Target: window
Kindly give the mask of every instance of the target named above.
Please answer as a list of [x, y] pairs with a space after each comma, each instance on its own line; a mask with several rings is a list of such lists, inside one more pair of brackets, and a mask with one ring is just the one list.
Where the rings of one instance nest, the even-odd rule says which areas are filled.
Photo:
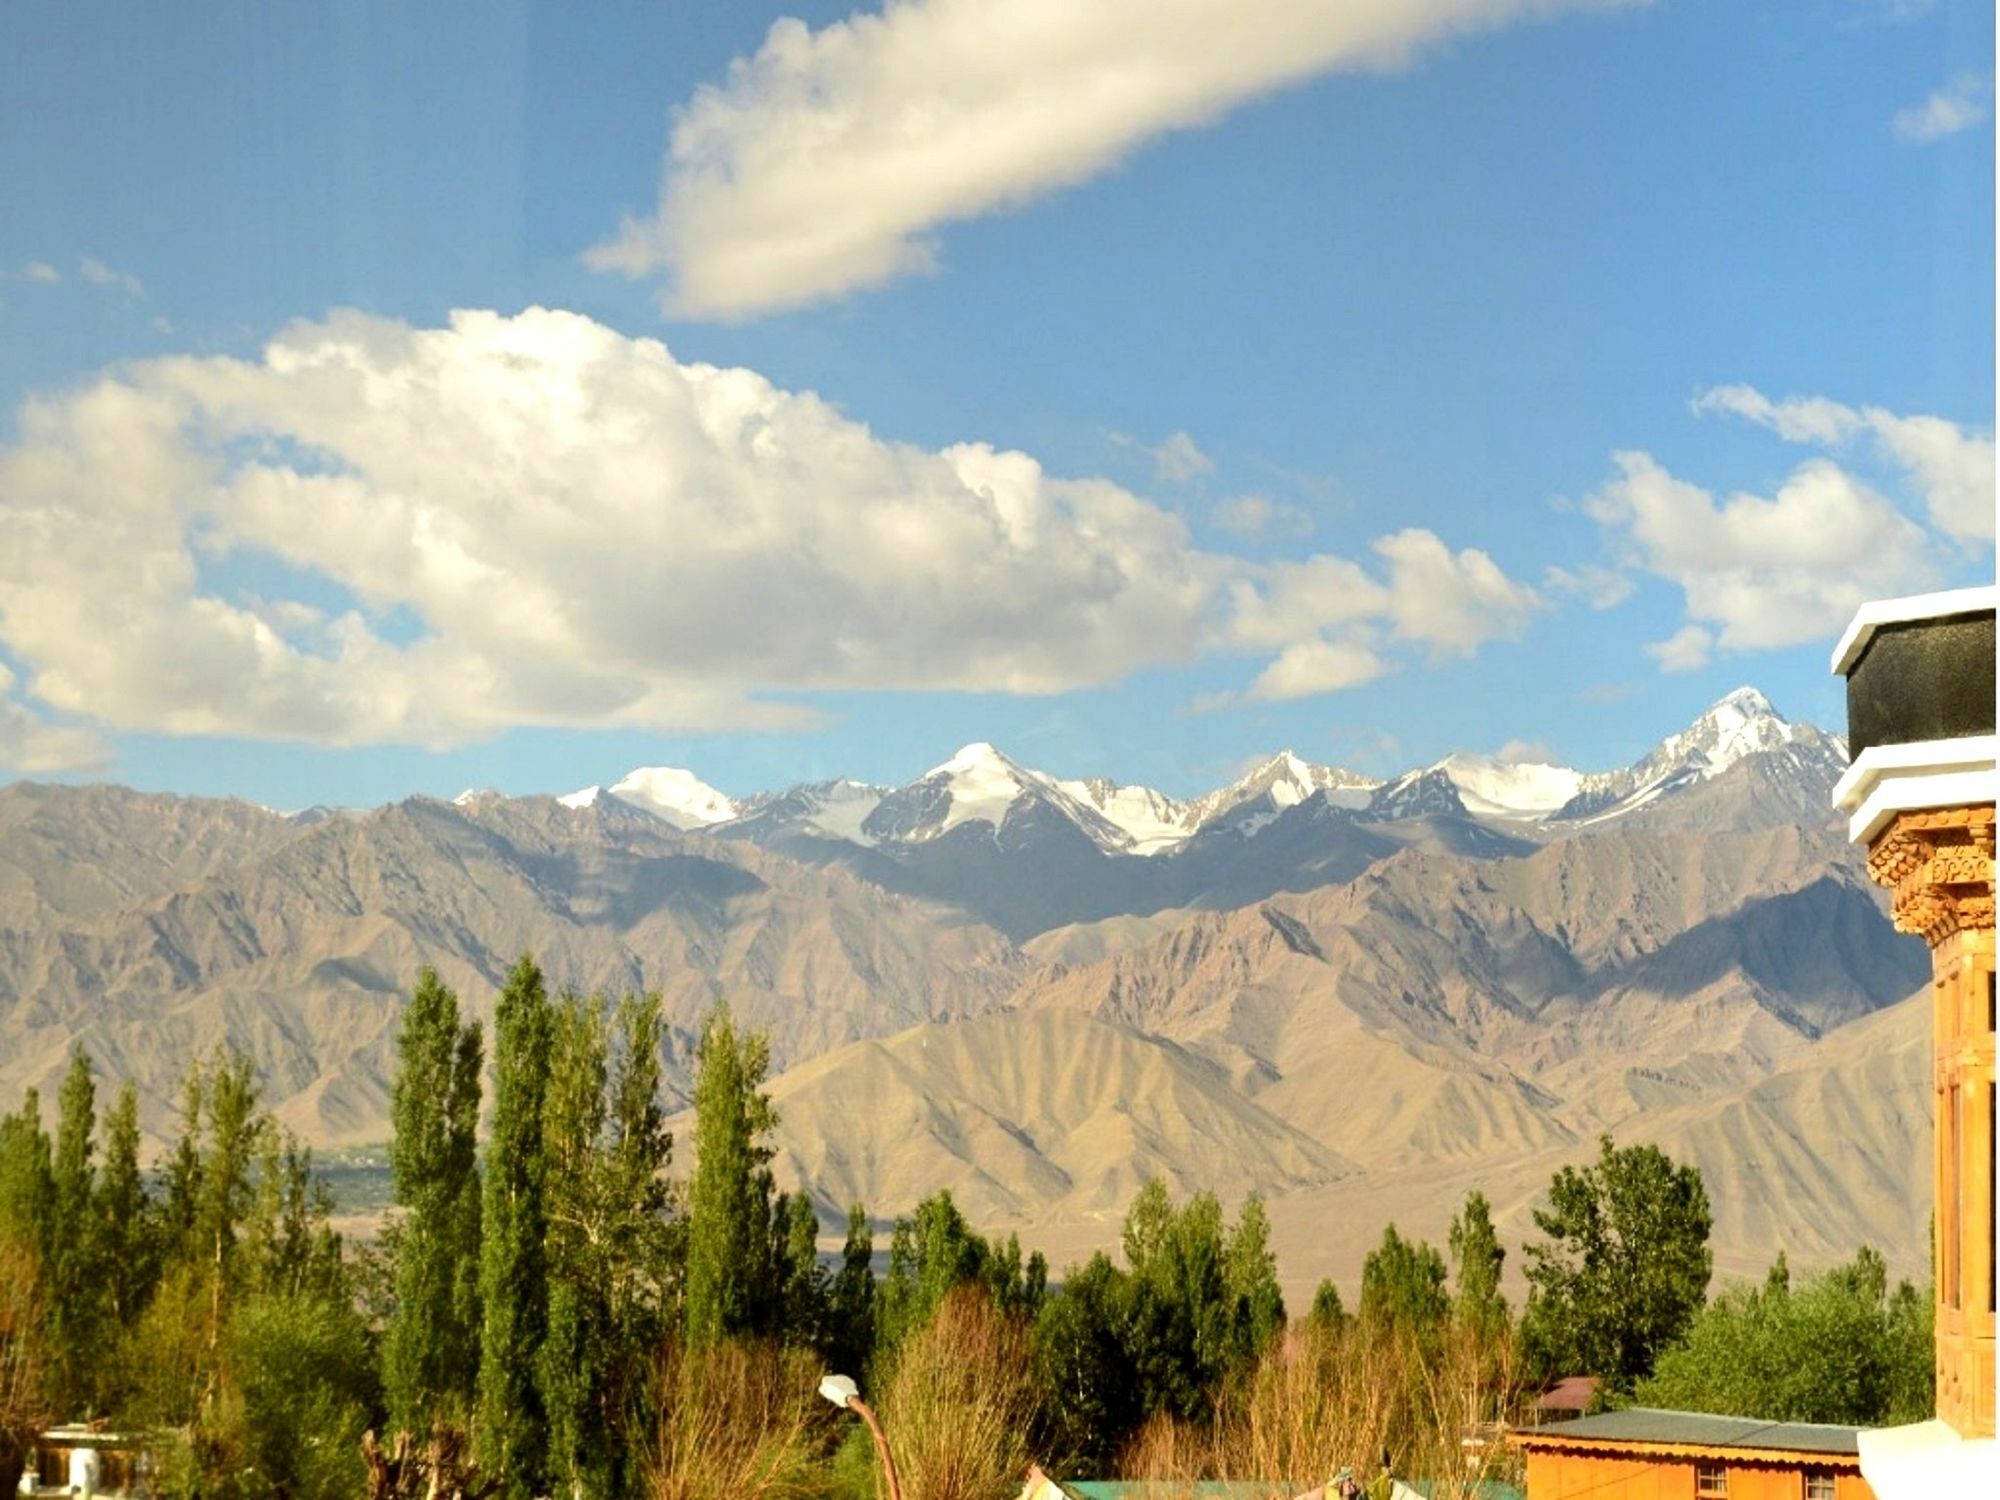
[[1808, 1471], [1805, 1476], [1804, 1500], [1836, 1500], [1836, 1482], [1834, 1474], [1828, 1471]]
[[1722, 1497], [1728, 1495], [1728, 1471], [1724, 1465], [1703, 1463], [1696, 1466], [1696, 1478], [1695, 1493], [1697, 1497]]

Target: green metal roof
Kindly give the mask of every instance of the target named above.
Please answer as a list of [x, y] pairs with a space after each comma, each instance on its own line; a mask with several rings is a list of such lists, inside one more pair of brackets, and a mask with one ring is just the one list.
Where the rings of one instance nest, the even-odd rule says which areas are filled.
[[1589, 1441], [1620, 1441], [1847, 1455], [1859, 1454], [1855, 1427], [1824, 1424], [1767, 1421], [1760, 1419], [1635, 1407], [1518, 1430], [1518, 1435], [1526, 1440], [1570, 1438]]

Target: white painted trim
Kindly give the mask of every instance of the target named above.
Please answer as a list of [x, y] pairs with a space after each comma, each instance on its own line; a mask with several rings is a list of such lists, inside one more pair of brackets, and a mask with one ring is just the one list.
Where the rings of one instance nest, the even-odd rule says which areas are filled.
[[2000, 588], [1989, 585], [1867, 602], [1860, 607], [1842, 635], [1831, 657], [1831, 672], [1844, 676], [1879, 627], [1888, 624], [1958, 615], [1994, 611], [2000, 598]]
[[1867, 844], [1899, 813], [1994, 804], [2000, 791], [2000, 774], [1990, 769], [1891, 778], [1876, 785], [1849, 818], [1850, 841]]
[[2000, 746], [2000, 736], [1985, 734], [1869, 747], [1851, 763], [1832, 789], [1832, 803], [1837, 809], [1848, 810], [1862, 801], [1878, 782], [1893, 777], [1994, 769]]

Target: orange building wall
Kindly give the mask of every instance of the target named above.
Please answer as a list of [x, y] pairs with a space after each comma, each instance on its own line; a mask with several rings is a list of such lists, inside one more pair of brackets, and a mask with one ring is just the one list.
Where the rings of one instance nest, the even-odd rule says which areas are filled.
[[[1530, 1449], [1526, 1457], [1527, 1500], [1573, 1500], [1588, 1495], [1591, 1500], [1696, 1500], [1696, 1462], [1671, 1455], [1579, 1453]], [[1804, 1500], [1805, 1463], [1729, 1463], [1728, 1500]], [[1836, 1475], [1836, 1500], [1877, 1500], [1872, 1489], [1860, 1474], [1843, 1472]]]

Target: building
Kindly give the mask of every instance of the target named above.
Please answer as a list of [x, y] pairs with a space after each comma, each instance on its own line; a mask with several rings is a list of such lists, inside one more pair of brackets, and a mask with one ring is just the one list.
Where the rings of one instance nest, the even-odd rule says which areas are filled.
[[1995, 793], [1995, 588], [1987, 587], [1863, 605], [1835, 650], [1832, 666], [1847, 682], [1850, 766], [1833, 792], [1835, 805], [1848, 814], [1850, 837], [1867, 848], [1870, 876], [1891, 890], [1896, 928], [1923, 936], [1933, 953], [1934, 1150], [1930, 1164], [1935, 1190], [1936, 1421], [1862, 1436], [1863, 1467], [1885, 1500], [1920, 1495], [2000, 1492], [2000, 1449], [1995, 1448]]
[[1631, 1408], [1516, 1431], [1515, 1440], [1525, 1452], [1528, 1500], [1716, 1500], [1875, 1500], [1875, 1493], [1862, 1473], [1856, 1429], [1818, 1424], [1776, 1423], [1736, 1417]]
[[1533, 1419], [1537, 1424], [1586, 1416], [1602, 1404], [1602, 1380], [1593, 1376], [1570, 1376], [1557, 1381], [1537, 1396], [1533, 1404]]

